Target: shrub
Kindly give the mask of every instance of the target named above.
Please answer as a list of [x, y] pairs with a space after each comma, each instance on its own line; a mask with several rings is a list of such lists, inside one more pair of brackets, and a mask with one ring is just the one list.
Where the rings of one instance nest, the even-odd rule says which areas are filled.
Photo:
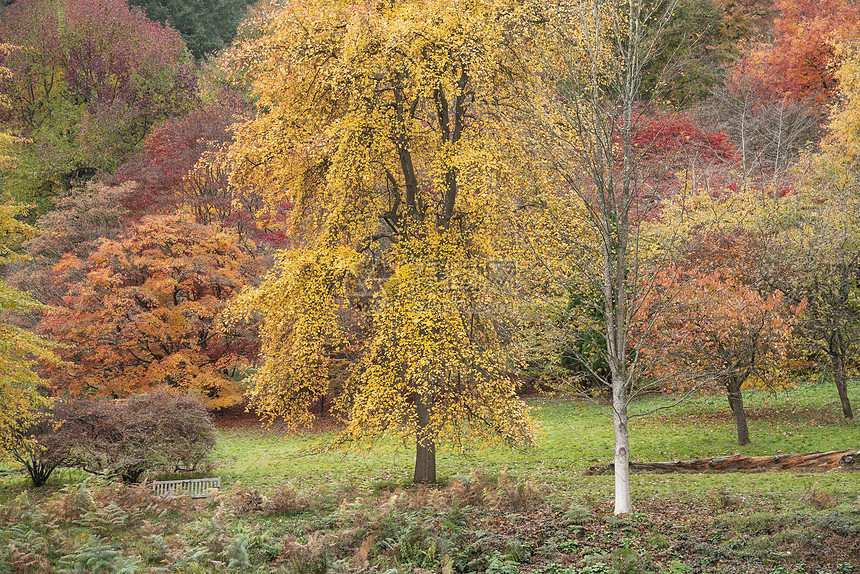
[[242, 514], [254, 513], [262, 511], [266, 500], [258, 490], [244, 490], [236, 487], [230, 497], [230, 504], [235, 512]]
[[174, 394], [167, 391], [157, 391], [151, 393], [136, 395], [124, 400], [83, 399], [72, 402], [78, 423], [76, 427], [77, 435], [71, 454], [72, 463], [85, 471], [119, 478], [128, 483], [138, 482], [145, 473], [194, 471], [207, 462], [209, 453], [216, 443], [215, 428], [201, 400], [189, 395]]

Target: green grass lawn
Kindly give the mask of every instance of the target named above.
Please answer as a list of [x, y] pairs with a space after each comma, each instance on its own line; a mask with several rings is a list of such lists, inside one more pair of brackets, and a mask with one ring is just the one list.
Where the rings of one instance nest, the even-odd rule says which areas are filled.
[[[0, 572], [278, 572], [306, 574], [377, 572], [381, 574], [444, 572], [575, 574], [681, 573], [860, 574], [860, 472], [632, 473], [634, 515], [612, 517], [613, 476], [587, 473], [590, 466], [606, 464], [612, 457], [612, 421], [597, 405], [567, 398], [541, 397], [527, 399], [543, 428], [536, 447], [517, 449], [476, 447], [463, 451], [441, 448], [437, 462], [441, 487], [431, 488], [409, 486], [414, 454], [413, 446], [383, 441], [370, 452], [330, 452], [321, 449], [335, 431], [289, 436], [242, 421], [222, 419], [213, 473], [222, 476], [223, 490], [212, 500], [155, 500], [144, 490], [85, 479], [84, 473], [62, 470], [42, 489], [30, 489], [23, 476], [8, 473], [0, 482]], [[844, 421], [832, 386], [812, 384], [774, 394], [760, 391], [745, 392], [752, 444], [738, 448], [731, 414], [723, 396], [697, 397], [671, 409], [653, 411], [671, 404], [670, 397], [654, 396], [633, 403], [632, 414], [653, 413], [632, 419], [630, 429], [633, 460], [658, 461], [744, 453], [749, 455], [860, 449], [860, 424]], [[860, 406], [856, 389], [852, 389], [854, 404]]]
[[[746, 391], [745, 396], [752, 443], [741, 448], [737, 445], [733, 418], [723, 396], [694, 397], [675, 407], [632, 419], [630, 426], [632, 458], [638, 461], [658, 461], [727, 455], [738, 452], [749, 455], [860, 449], [860, 425], [842, 420], [834, 388], [818, 384], [782, 392]], [[442, 447], [437, 455], [437, 468], [441, 481], [478, 469], [495, 474], [505, 469], [510, 476], [552, 485], [555, 490], [601, 490], [612, 482], [610, 477], [583, 475], [589, 466], [612, 461], [613, 434], [610, 416], [592, 403], [572, 398], [528, 398], [542, 429], [536, 448], [473, 447], [463, 451]], [[365, 486], [409, 482], [414, 462], [414, 446], [382, 442], [372, 452], [320, 452], [320, 446], [333, 437], [334, 432], [289, 436], [259, 429], [226, 429], [220, 430], [216, 455], [218, 470], [225, 484], [240, 480], [244, 485], [265, 488], [287, 481], [304, 488], [320, 485]], [[634, 477], [634, 498], [638, 489], [649, 496], [689, 484], [720, 485], [722, 476], [710, 473], [704, 475], [646, 476]], [[637, 415], [673, 404], [672, 399], [658, 394], [633, 403], [630, 414]], [[819, 476], [821, 483], [852, 482], [835, 476]], [[761, 482], [764, 489], [769, 482], [752, 475], [749, 487]], [[745, 480], [734, 473], [729, 481]]]

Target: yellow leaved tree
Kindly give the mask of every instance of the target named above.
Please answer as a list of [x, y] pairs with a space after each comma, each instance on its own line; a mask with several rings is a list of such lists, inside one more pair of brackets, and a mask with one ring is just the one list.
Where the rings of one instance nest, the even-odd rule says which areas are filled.
[[[40, 408], [46, 406], [50, 402], [39, 394], [36, 387], [42, 382], [36, 371], [40, 361], [59, 362], [57, 356], [53, 353], [51, 344], [30, 331], [19, 327], [5, 320], [0, 320], [0, 403], [3, 407], [0, 411], [0, 453], [12, 447], [19, 446], [18, 441], [27, 440], [20, 430], [28, 427], [35, 419]], [[20, 206], [0, 204], [0, 265], [5, 265], [21, 258], [13, 249], [37, 233], [35, 229], [15, 218], [22, 211]], [[31, 311], [44, 307], [27, 294], [11, 286], [4, 280], [0, 280], [0, 314]]]
[[501, 0], [362, 3], [298, 0], [271, 10], [252, 23], [234, 62], [253, 85], [258, 111], [257, 117], [238, 127], [232, 153], [234, 187], [264, 192], [269, 205], [293, 204], [290, 225], [296, 248], [282, 253], [262, 285], [239, 300], [238, 309], [263, 314], [264, 364], [255, 379], [251, 405], [267, 417], [283, 416], [298, 428], [311, 420], [306, 407], [337, 378], [345, 385], [337, 405], [348, 423], [337, 444], [364, 444], [385, 433], [416, 439], [415, 482], [435, 482], [435, 445], [467, 435], [513, 443], [530, 443], [535, 427], [505, 370], [511, 331], [498, 285], [492, 278], [501, 247], [497, 232], [506, 206], [498, 192], [501, 173], [490, 147], [494, 113], [509, 96], [510, 79], [521, 73], [509, 47], [517, 41], [524, 16], [517, 3]]
[[[42, 382], [35, 370], [40, 361], [59, 362], [58, 358], [52, 351], [53, 345], [31, 332], [6, 321], [0, 318], [0, 403], [3, 407], [0, 411], [0, 454], [19, 445], [21, 440], [27, 440], [20, 431], [28, 427], [37, 417], [39, 408], [46, 407], [49, 401], [37, 392], [36, 386]], [[21, 205], [3, 204], [0, 208], [0, 267], [20, 260], [21, 256], [15, 251], [24, 241], [36, 235], [38, 230], [16, 218], [22, 211]], [[31, 311], [43, 307], [35, 299], [0, 279], [0, 316], [10, 313]], [[15, 164], [15, 159], [4, 151], [12, 148], [17, 139], [7, 132], [0, 132], [0, 172]], [[0, 45], [0, 54], [8, 54], [13, 47], [5, 43]], [[8, 108], [8, 99], [0, 94], [0, 108]], [[0, 67], [0, 77], [8, 77], [9, 71], [6, 67]]]

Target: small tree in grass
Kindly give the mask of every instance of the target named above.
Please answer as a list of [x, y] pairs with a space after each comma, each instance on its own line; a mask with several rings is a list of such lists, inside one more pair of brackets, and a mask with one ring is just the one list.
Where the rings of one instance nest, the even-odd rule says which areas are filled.
[[23, 422], [13, 429], [10, 447], [8, 449], [10, 458], [23, 465], [31, 479], [33, 487], [38, 487], [44, 485], [54, 470], [60, 466], [70, 463], [72, 447], [81, 440], [79, 413], [75, 410], [75, 405], [61, 401], [55, 401], [50, 408], [44, 409], [29, 422]]
[[653, 315], [643, 322], [651, 326], [642, 352], [650, 358], [651, 372], [675, 381], [676, 385], [689, 388], [690, 384], [712, 384], [724, 389], [735, 420], [739, 445], [749, 444], [750, 440], [741, 387], [752, 378], [767, 382], [785, 361], [793, 327], [804, 305], [792, 306], [780, 291], [764, 295], [723, 272], [683, 272], [668, 268], [658, 275], [654, 288], [642, 307], [644, 315]]

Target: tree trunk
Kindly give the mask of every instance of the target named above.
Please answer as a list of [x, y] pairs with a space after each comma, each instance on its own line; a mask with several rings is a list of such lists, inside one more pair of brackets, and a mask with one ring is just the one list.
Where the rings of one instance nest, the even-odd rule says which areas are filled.
[[[561, 104], [556, 110], [567, 120], [548, 124], [545, 129], [561, 144], [562, 152], [550, 161], [561, 160], [560, 173], [587, 207], [603, 259], [602, 277], [596, 284], [602, 291], [607, 360], [612, 379], [606, 382], [612, 391], [615, 474], [615, 514], [632, 513], [629, 473], [630, 446], [628, 433], [627, 388], [632, 388], [639, 376], [634, 351], [628, 338], [630, 323], [639, 302], [638, 286], [640, 282], [639, 218], [644, 215], [640, 157], [634, 146], [637, 124], [643, 66], [654, 57], [657, 38], [678, 2], [652, 3], [636, 0], [611, 4], [613, 9], [606, 10], [607, 2], [592, 0], [574, 4], [572, 28], [576, 33], [564, 39], [565, 51], [570, 44], [584, 51], [592, 70], [581, 69], [580, 57], [569, 71], [577, 75], [591, 73], [587, 89], [565, 87], [550, 98], [559, 98]], [[563, 132], [556, 132], [559, 124], [566, 124]]]
[[853, 420], [853, 413], [847, 391], [847, 378], [845, 370], [845, 358], [841, 353], [831, 354], [831, 368], [834, 380], [841, 403], [843, 415], [846, 419]]
[[630, 453], [629, 444], [626, 387], [624, 378], [615, 376], [613, 380], [612, 390], [613, 394], [613, 423], [615, 440], [614, 453], [615, 501], [614, 514], [628, 514], [633, 512], [631, 497], [629, 474], [629, 465]]
[[416, 456], [413, 483], [433, 484], [436, 482], [435, 442], [428, 434], [430, 423], [430, 409], [425, 399], [420, 393], [416, 393], [415, 402], [418, 421], [418, 427], [416, 437]]
[[32, 485], [34, 487], [40, 487], [44, 485], [52, 472], [53, 468], [49, 468], [37, 462], [27, 462], [25, 466], [31, 479]]
[[739, 445], [745, 445], [750, 443], [749, 433], [744, 408], [741, 388], [742, 382], [734, 378], [729, 378], [726, 384], [727, 394], [728, 401], [734, 415], [738, 438]]

